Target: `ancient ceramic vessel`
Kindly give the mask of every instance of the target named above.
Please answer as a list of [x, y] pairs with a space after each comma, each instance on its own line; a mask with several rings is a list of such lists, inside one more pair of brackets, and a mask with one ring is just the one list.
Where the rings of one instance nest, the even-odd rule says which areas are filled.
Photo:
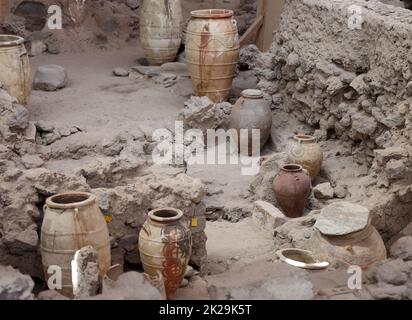
[[291, 163], [295, 163], [303, 166], [307, 170], [308, 170], [311, 177], [312, 181], [317, 177], [320, 171], [322, 165], [323, 159], [323, 153], [320, 147], [316, 142], [315, 137], [308, 135], [297, 135], [289, 142], [287, 149], [288, 161]]
[[[109, 233], [107, 225], [97, 205], [95, 196], [89, 193], [76, 192], [59, 194], [48, 198], [44, 207], [45, 214], [41, 230], [41, 247], [42, 261], [46, 280], [53, 275], [55, 266], [60, 267], [62, 271], [62, 289], [58, 291], [66, 296], [73, 297], [72, 270], [72, 262], [77, 251], [86, 246], [91, 246], [96, 249], [98, 256], [100, 273], [103, 278], [110, 267], [111, 257]], [[48, 273], [50, 266], [52, 273]]]
[[222, 102], [228, 99], [236, 69], [239, 56], [239, 41], [238, 30], [236, 21], [233, 17], [233, 11], [229, 10], [212, 9], [208, 10], [199, 10], [191, 12], [191, 19], [187, 27], [186, 50], [186, 59], [192, 79], [193, 86], [197, 96], [208, 96], [213, 102]]
[[182, 39], [183, 21], [183, 15], [180, 0], [144, 0], [142, 5], [140, 17], [140, 37], [144, 52], [147, 59], [151, 65], [161, 65], [165, 63], [174, 61], [181, 44]]
[[288, 249], [283, 249], [276, 251], [277, 255], [280, 259], [282, 261], [290, 265], [304, 269], [313, 270], [321, 270], [327, 268], [329, 265], [329, 263], [325, 261], [321, 261], [317, 259], [314, 254], [310, 251], [296, 248], [286, 248]]
[[387, 256], [385, 246], [381, 237], [377, 231], [371, 224], [370, 213], [367, 208], [354, 204], [343, 202], [338, 202], [330, 205], [322, 209], [319, 217], [315, 225], [315, 231], [310, 241], [310, 246], [316, 255], [332, 263], [340, 262], [349, 265], [354, 265], [366, 268], [378, 261], [385, 260]]
[[4, 20], [5, 16], [7, 16], [9, 14], [10, 10], [10, 1], [8, 0], [1, 0], [0, 3], [0, 25]]
[[[246, 153], [246, 149], [249, 156], [252, 156], [261, 150], [270, 137], [272, 124], [272, 115], [270, 107], [270, 103], [263, 98], [263, 93], [259, 90], [250, 89], [242, 92], [242, 97], [239, 98], [232, 110], [230, 121], [230, 127], [237, 130], [238, 146], [240, 153]], [[259, 136], [254, 140], [252, 129], [260, 130]], [[244, 131], [245, 136], [242, 135], [241, 130], [248, 130], [248, 134]], [[247, 142], [247, 147], [245, 144]]]
[[32, 82], [31, 75], [31, 70], [28, 55], [24, 43], [24, 39], [20, 37], [12, 35], [0, 35], [0, 81], [9, 92], [13, 96], [17, 98], [20, 104], [26, 105], [31, 93]]
[[192, 246], [192, 239], [190, 229], [188, 223], [183, 220], [183, 212], [179, 210], [171, 208], [165, 208], [151, 211], [147, 220], [143, 226], [139, 236], [139, 248], [141, 260], [146, 274], [153, 278], [159, 277], [159, 270], [163, 277], [166, 294], [167, 299], [172, 299], [176, 291], [181, 285], [191, 254]]
[[302, 166], [294, 164], [290, 164], [282, 167], [279, 173], [275, 178], [273, 183], [274, 193], [279, 207], [286, 216], [291, 218], [295, 218], [303, 216], [306, 203], [311, 191], [311, 182], [310, 177], [306, 170], [304, 170]]

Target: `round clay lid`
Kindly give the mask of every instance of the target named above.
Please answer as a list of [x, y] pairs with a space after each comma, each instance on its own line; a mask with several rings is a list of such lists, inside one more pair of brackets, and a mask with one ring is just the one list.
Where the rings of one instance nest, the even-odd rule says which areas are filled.
[[263, 98], [263, 92], [259, 90], [255, 89], [249, 89], [242, 91], [241, 95], [245, 98], [254, 99], [259, 99]]
[[363, 230], [367, 227], [369, 223], [370, 213], [369, 209], [359, 205], [347, 202], [339, 202], [329, 205], [320, 211], [321, 213], [314, 227], [319, 230], [323, 235], [330, 236], [340, 236], [349, 234]]

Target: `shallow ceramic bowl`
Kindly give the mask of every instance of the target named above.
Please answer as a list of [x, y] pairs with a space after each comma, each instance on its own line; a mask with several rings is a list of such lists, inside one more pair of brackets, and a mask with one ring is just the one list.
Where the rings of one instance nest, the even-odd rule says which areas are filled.
[[305, 269], [314, 270], [319, 270], [327, 268], [329, 265], [329, 263], [320, 261], [315, 257], [311, 251], [301, 249], [291, 248], [289, 249], [285, 249], [277, 251], [277, 254], [281, 261], [293, 266]]

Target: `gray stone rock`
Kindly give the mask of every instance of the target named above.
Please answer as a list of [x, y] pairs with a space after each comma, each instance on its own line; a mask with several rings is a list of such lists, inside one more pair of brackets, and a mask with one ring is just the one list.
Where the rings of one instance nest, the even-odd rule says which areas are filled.
[[392, 180], [396, 180], [405, 178], [409, 176], [410, 174], [410, 170], [406, 164], [404, 160], [398, 160], [392, 159], [386, 164], [385, 169], [385, 173], [388, 179]]
[[161, 71], [161, 68], [158, 66], [150, 66], [136, 65], [131, 68], [132, 70], [137, 72], [141, 74], [141, 75], [145, 75], [150, 77], [154, 77], [160, 75]]
[[322, 199], [326, 200], [329, 199], [333, 199], [334, 195], [334, 190], [329, 182], [325, 183], [323, 183], [318, 185], [313, 189], [314, 193], [314, 196], [318, 199]]
[[31, 169], [41, 167], [44, 163], [44, 162], [39, 156], [35, 155], [29, 155], [27, 154], [22, 156], [22, 162], [25, 168], [27, 169]]
[[255, 224], [261, 228], [271, 236], [273, 236], [275, 229], [281, 226], [287, 222], [288, 218], [277, 208], [271, 204], [265, 201], [256, 201], [254, 204], [254, 208], [252, 217]]
[[135, 10], [139, 8], [141, 4], [141, 0], [126, 0], [126, 4], [130, 9]]
[[113, 70], [113, 74], [118, 77], [128, 77], [129, 75], [129, 71], [123, 68], [118, 67]]
[[370, 211], [365, 207], [347, 202], [338, 202], [329, 205], [321, 210], [321, 214], [317, 220], [315, 226], [322, 234], [326, 235], [335, 236], [344, 235], [362, 230], [366, 228], [369, 222]]
[[33, 84], [33, 88], [36, 90], [51, 91], [55, 91], [63, 88], [67, 85], [68, 77], [66, 70], [62, 67], [57, 65], [45, 65], [38, 67], [35, 73]]
[[412, 236], [407, 236], [401, 238], [394, 243], [390, 248], [390, 253], [391, 257], [396, 258], [400, 258], [406, 261], [412, 261]]
[[79, 250], [74, 257], [75, 265], [71, 267], [77, 269], [77, 277], [74, 281], [73, 293], [75, 298], [84, 298], [91, 297], [97, 295], [98, 290], [100, 286], [99, 266], [98, 259], [97, 251], [91, 246], [87, 246]]
[[70, 299], [62, 295], [58, 292], [54, 290], [47, 290], [39, 293], [37, 297], [38, 300], [61, 300], [59, 301], [66, 300], [70, 300]]
[[104, 286], [103, 290], [103, 294], [96, 297], [96, 299], [101, 300], [164, 300], [160, 292], [148, 282], [142, 274], [135, 272], [129, 272], [121, 275], [116, 282], [109, 284]]
[[404, 285], [408, 281], [411, 271], [407, 263], [405, 263], [401, 258], [396, 260], [388, 260], [375, 264], [370, 270], [367, 275], [370, 280], [376, 283], [388, 284], [398, 286]]
[[43, 41], [37, 40], [35, 40], [31, 42], [30, 51], [30, 56], [34, 57], [39, 55], [47, 51], [47, 46]]
[[11, 267], [1, 266], [0, 264], [0, 300], [33, 300], [32, 291], [34, 287], [34, 283], [30, 276], [21, 274], [18, 270], [16, 270]]
[[23, 106], [18, 104], [14, 104], [14, 111], [13, 115], [9, 118], [9, 120], [7, 124], [10, 128], [12, 130], [24, 130], [28, 126], [29, 120], [29, 113], [27, 109]]

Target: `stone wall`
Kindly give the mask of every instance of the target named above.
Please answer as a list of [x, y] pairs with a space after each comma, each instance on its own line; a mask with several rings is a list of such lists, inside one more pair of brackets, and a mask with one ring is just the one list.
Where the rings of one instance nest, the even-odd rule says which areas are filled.
[[[387, 240], [412, 221], [412, 209], [410, 185], [412, 181], [411, 172], [412, 98], [412, 11], [387, 5], [376, 1], [346, 0], [337, 1], [321, 0], [287, 0], [279, 31], [275, 32], [273, 46], [268, 53], [258, 54], [255, 47], [244, 48], [241, 57], [241, 66], [252, 68], [259, 79], [258, 87], [264, 91], [273, 102], [274, 116], [287, 111], [289, 116], [311, 126], [314, 134], [320, 141], [339, 140], [343, 146], [350, 146], [350, 154], [358, 164], [366, 164], [369, 169], [367, 174], [353, 183], [361, 185], [361, 190], [352, 195], [351, 200], [367, 205], [371, 210], [375, 224]], [[360, 12], [362, 22], [359, 29], [354, 28], [353, 12], [348, 9], [354, 4]], [[334, 184], [339, 175], [332, 171], [328, 172], [328, 177]]]

